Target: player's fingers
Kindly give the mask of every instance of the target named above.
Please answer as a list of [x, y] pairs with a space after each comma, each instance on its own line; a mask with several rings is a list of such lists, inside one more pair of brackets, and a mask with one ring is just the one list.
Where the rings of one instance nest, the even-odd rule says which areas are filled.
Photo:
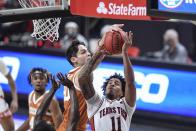
[[54, 80], [54, 79], [52, 75], [51, 74], [50, 80], [53, 84]]
[[53, 74], [52, 79], [53, 83], [55, 80], [55, 76]]
[[64, 81], [67, 77], [66, 74], [64, 76], [61, 72], [61, 76]]
[[58, 73], [57, 74], [57, 78], [60, 80], [62, 80], [62, 76], [60, 72]]
[[112, 31], [122, 31], [122, 26], [123, 28], [124, 24], [115, 24], [111, 26]]
[[129, 35], [129, 40], [132, 45], [133, 35], [133, 34], [130, 30]]
[[17, 111], [17, 107], [12, 104], [10, 107], [11, 112], [14, 113]]
[[133, 39], [131, 38], [133, 38], [133, 34], [132, 31], [129, 31], [129, 38]]
[[122, 36], [125, 41], [126, 39], [126, 34], [127, 36], [126, 32], [122, 31], [120, 31], [121, 35]]
[[67, 79], [67, 74], [64, 75], [65, 79]]
[[125, 25], [123, 24], [115, 24], [111, 26], [116, 27], [117, 27], [121, 28]]
[[118, 27], [112, 27], [111, 29], [112, 33], [114, 31], [122, 31], [122, 29]]
[[61, 83], [58, 81], [56, 81], [57, 85], [57, 88], [59, 88]]

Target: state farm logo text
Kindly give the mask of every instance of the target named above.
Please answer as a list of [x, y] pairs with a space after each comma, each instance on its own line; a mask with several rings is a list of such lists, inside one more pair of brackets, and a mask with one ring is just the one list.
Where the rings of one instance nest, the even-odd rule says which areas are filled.
[[146, 7], [144, 6], [134, 6], [133, 4], [129, 4], [127, 5], [123, 4], [123, 3], [119, 5], [115, 3], [109, 3], [108, 6], [103, 2], [99, 2], [99, 4], [96, 10], [98, 12], [96, 13], [102, 14], [117, 15], [123, 15], [138, 16], [146, 16]]

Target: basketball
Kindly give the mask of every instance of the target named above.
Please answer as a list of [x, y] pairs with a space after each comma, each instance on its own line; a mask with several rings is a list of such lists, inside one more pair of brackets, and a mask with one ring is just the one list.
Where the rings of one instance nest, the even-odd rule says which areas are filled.
[[107, 53], [111, 54], [109, 55], [118, 54], [122, 52], [122, 47], [124, 43], [124, 41], [120, 33], [121, 32], [114, 31], [112, 32], [107, 32], [105, 37], [104, 46], [105, 50], [109, 52]]

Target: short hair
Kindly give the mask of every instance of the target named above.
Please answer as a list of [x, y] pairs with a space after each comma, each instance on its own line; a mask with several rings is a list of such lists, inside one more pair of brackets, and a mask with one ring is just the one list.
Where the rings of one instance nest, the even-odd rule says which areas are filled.
[[107, 78], [102, 87], [103, 94], [105, 95], [106, 88], [109, 81], [113, 78], [115, 78], [119, 79], [122, 85], [122, 89], [123, 95], [124, 97], [125, 91], [125, 87], [126, 83], [125, 80], [121, 74], [114, 73], [116, 74], [112, 75], [108, 78]]
[[164, 34], [164, 39], [168, 39], [168, 37], [171, 38], [172, 37], [173, 38], [177, 38], [178, 40], [179, 36], [178, 32], [174, 29], [167, 29]]
[[40, 122], [38, 123], [34, 126], [33, 131], [55, 131], [54, 127], [53, 126], [46, 123], [45, 121], [41, 120], [42, 121], [38, 121]]
[[79, 49], [78, 48], [79, 45], [84, 45], [85, 47], [85, 44], [84, 43], [77, 40], [76, 40], [72, 41], [72, 42], [68, 49], [67, 48], [66, 56], [69, 63], [73, 66], [74, 66], [74, 63], [72, 63], [71, 58], [72, 57], [76, 57], [77, 53]]
[[79, 28], [77, 23], [72, 21], [67, 23], [66, 23], [64, 27], [65, 29], [69, 28], [73, 28], [78, 29]]
[[38, 71], [44, 74], [45, 76], [46, 74], [47, 84], [49, 81], [49, 74], [47, 70], [39, 67], [36, 67], [32, 68], [28, 76], [28, 82], [31, 86], [31, 76], [34, 72]]

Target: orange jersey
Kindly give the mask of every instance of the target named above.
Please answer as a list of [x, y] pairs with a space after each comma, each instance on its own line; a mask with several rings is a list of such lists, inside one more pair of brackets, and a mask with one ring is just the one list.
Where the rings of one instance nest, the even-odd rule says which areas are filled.
[[[30, 130], [32, 130], [34, 125], [34, 119], [37, 111], [40, 105], [43, 100], [46, 93], [45, 93], [36, 100], [35, 99], [35, 93], [36, 92], [32, 91], [29, 96], [28, 100], [29, 108], [29, 120]], [[54, 127], [54, 124], [50, 110], [47, 110], [45, 115], [43, 116], [43, 120], [44, 120], [49, 124], [53, 125]]]
[[[78, 123], [77, 131], [86, 131], [86, 125], [88, 120], [87, 113], [87, 107], [85, 99], [79, 87], [76, 86], [76, 79], [75, 79], [77, 74], [79, 73], [80, 69], [80, 67], [78, 67], [74, 69], [69, 72], [68, 77], [74, 84], [74, 86], [76, 89], [76, 93], [79, 105], [80, 119]], [[66, 86], [64, 89], [64, 110], [65, 108], [64, 115], [64, 119], [60, 126], [59, 125], [58, 131], [66, 131], [67, 129], [68, 124], [69, 120], [69, 116], [71, 109], [71, 104], [70, 99], [69, 90]]]

